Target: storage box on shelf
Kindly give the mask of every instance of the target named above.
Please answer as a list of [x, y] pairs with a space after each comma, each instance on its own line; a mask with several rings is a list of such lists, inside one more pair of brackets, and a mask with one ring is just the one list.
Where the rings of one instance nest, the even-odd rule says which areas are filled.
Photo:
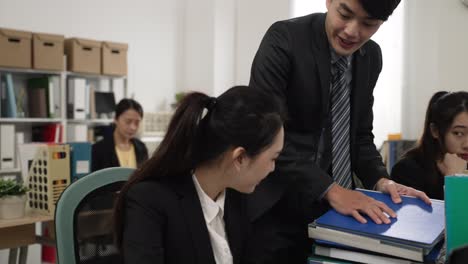
[[67, 56], [67, 70], [73, 72], [84, 73], [101, 74], [101, 42], [98, 41], [79, 38], [69, 38], [65, 40], [65, 53]]
[[104, 41], [106, 42], [102, 42], [102, 74], [122, 76], [127, 75], [127, 56], [128, 44], [122, 43], [108, 42]]
[[64, 61], [63, 57], [64, 53], [64, 39], [65, 39], [63, 35], [48, 34], [38, 33], [33, 33], [32, 43], [33, 47], [33, 59], [32, 57], [33, 68], [38, 69], [51, 70], [64, 71]]
[[0, 28], [0, 67], [10, 67], [31, 68], [32, 63], [31, 48], [31, 42], [32, 34], [31, 32], [16, 30]]

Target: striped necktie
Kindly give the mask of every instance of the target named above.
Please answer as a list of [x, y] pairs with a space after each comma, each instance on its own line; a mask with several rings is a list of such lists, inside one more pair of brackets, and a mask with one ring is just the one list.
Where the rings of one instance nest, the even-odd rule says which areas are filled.
[[332, 120], [332, 174], [336, 183], [345, 188], [350, 189], [352, 185], [351, 161], [350, 156], [350, 90], [347, 85], [345, 75], [346, 70], [348, 66], [348, 61], [346, 57], [340, 57], [333, 65], [335, 68], [335, 72], [332, 78], [331, 93], [331, 102], [332, 108], [331, 110]]

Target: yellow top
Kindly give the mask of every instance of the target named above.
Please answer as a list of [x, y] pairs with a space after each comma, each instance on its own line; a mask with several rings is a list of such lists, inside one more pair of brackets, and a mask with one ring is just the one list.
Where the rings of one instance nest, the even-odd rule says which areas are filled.
[[136, 156], [133, 144], [131, 144], [130, 147], [130, 149], [125, 151], [121, 150], [116, 146], [115, 149], [119, 162], [121, 167], [136, 168], [137, 168], [136, 157]]

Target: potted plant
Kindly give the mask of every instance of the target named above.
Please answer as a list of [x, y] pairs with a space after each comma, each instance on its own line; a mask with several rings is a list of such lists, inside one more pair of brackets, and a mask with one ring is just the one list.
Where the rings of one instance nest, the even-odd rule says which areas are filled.
[[18, 183], [14, 180], [10, 180], [0, 179], [0, 219], [10, 219], [23, 217], [25, 214], [26, 193], [29, 189], [20, 183]]
[[172, 109], [174, 110], [185, 96], [186, 94], [187, 96], [187, 92], [179, 92], [175, 93], [174, 99], [175, 99], [174, 103], [171, 104]]

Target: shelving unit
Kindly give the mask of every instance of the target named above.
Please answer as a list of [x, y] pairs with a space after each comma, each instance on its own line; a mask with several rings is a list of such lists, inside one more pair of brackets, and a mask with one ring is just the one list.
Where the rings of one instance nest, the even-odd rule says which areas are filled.
[[108, 124], [113, 122], [113, 119], [108, 118], [106, 119], [88, 119], [84, 120], [76, 119], [69, 119], [68, 118], [67, 123], [72, 124], [85, 124], [89, 125], [98, 124]]
[[0, 123], [44, 123], [59, 123], [63, 121], [62, 118], [0, 118]]
[[[27, 110], [27, 103], [16, 98], [16, 102], [23, 104], [24, 115], [20, 114], [15, 118], [5, 117], [0, 114], [0, 125], [7, 124], [12, 124], [15, 128], [15, 134], [22, 131], [24, 139], [24, 143], [32, 142], [32, 128], [36, 126], [51, 124], [57, 124], [61, 125], [61, 130], [62, 142], [67, 142], [67, 125], [74, 124], [83, 124], [88, 128], [101, 125], [108, 125], [113, 122], [113, 118], [99, 118], [91, 119], [87, 116], [86, 119], [71, 119], [67, 117], [68, 80], [71, 78], [80, 78], [85, 79], [87, 84], [92, 85], [96, 91], [114, 92], [116, 95], [116, 102], [127, 95], [127, 76], [116, 76], [92, 74], [85, 74], [66, 71], [49, 71], [29, 69], [11, 68], [0, 67], [0, 77], [11, 73], [15, 95], [22, 91], [23, 100], [30, 100], [27, 97], [28, 79], [40, 77], [46, 77], [55, 76], [58, 80], [59, 87], [54, 88], [54, 93], [57, 92], [59, 100], [58, 105], [54, 105], [55, 109], [55, 116], [52, 118], [43, 118], [29, 117]], [[15, 153], [15, 168], [2, 169], [0, 166], [0, 177], [7, 175], [19, 175], [21, 172], [19, 164], [18, 155]], [[0, 86], [0, 95], [5, 94], [6, 87]], [[15, 142], [15, 152], [19, 151]], [[6, 103], [2, 100], [0, 104]]]

